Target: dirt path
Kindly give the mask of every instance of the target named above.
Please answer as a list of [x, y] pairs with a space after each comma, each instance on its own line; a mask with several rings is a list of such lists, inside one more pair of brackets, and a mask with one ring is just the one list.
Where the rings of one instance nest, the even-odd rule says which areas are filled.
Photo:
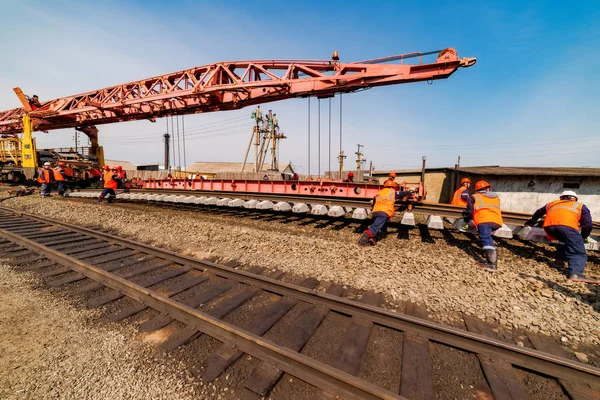
[[184, 367], [168, 356], [161, 355], [156, 347], [135, 339], [135, 330], [129, 326], [97, 323], [98, 310], [78, 310], [62, 298], [44, 290], [36, 290], [37, 281], [30, 275], [9, 269], [6, 265], [0, 263], [0, 399], [182, 399], [217, 398], [217, 394], [200, 383], [193, 381]]

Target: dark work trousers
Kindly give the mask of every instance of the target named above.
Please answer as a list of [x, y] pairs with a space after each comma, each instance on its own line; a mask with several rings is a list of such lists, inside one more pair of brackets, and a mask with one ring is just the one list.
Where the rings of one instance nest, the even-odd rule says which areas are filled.
[[382, 230], [390, 218], [388, 214], [380, 211], [372, 213], [372, 221], [371, 225], [367, 229], [371, 234], [373, 238], [380, 234]]
[[44, 197], [51, 197], [52, 185], [51, 183], [43, 183], [42, 182], [40, 192], [41, 190], [41, 196]]
[[60, 196], [63, 196], [65, 192], [65, 182], [63, 181], [57, 181], [57, 191]]
[[495, 223], [489, 222], [484, 223], [480, 223], [477, 227], [480, 240], [483, 250], [494, 250], [495, 248], [492, 236], [492, 234], [502, 226]]
[[565, 245], [559, 244], [557, 245], [556, 259], [568, 262], [570, 274], [582, 275], [585, 268], [587, 257], [584, 241], [579, 231], [571, 227], [559, 225], [547, 226], [544, 229], [549, 236], [558, 240]]
[[108, 199], [109, 202], [112, 202], [113, 199], [116, 198], [116, 194], [114, 190], [115, 189], [105, 188], [104, 188], [99, 198], [100, 201], [106, 197], [109, 196]]

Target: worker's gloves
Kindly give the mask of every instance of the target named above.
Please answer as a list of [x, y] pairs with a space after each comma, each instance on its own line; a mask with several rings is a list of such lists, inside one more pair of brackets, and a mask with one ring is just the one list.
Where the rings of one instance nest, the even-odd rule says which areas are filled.
[[588, 237], [584, 237], [586, 238], [583, 238], [584, 243], [591, 243], [590, 238]]
[[460, 230], [465, 231], [467, 231], [469, 227], [469, 224], [463, 220], [463, 221], [460, 227]]
[[526, 226], [533, 227], [536, 223], [537, 222], [532, 219], [530, 219], [526, 221], [524, 225]]

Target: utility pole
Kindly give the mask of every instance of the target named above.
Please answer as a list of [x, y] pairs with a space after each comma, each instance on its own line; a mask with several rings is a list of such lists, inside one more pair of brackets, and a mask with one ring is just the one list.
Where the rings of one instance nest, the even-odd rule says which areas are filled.
[[259, 105], [252, 116], [255, 120], [255, 127], [254, 125], [253, 130], [255, 137], [255, 141], [254, 146], [255, 144], [254, 172], [258, 172], [259, 157], [260, 137], [261, 130], [260, 125], [263, 121], [262, 117], [262, 113]]
[[366, 161], [367, 160], [362, 158], [363, 154], [360, 150], [364, 145], [357, 144], [358, 149], [356, 153], [357, 157], [356, 161], [357, 165], [356, 169], [357, 173], [357, 180], [362, 180], [362, 176], [361, 172], [362, 168], [362, 163]]
[[74, 136], [75, 142], [75, 152], [78, 153], [78, 133], [79, 132], [75, 131], [75, 138]]
[[170, 171], [170, 159], [169, 161], [170, 151], [169, 147], [170, 143], [170, 136], [167, 132], [163, 135], [164, 139], [164, 166], [166, 170]]
[[344, 150], [340, 150], [340, 154], [337, 157], [339, 161], [339, 178], [342, 179], [342, 175], [344, 167], [344, 159], [348, 156], [344, 155]]

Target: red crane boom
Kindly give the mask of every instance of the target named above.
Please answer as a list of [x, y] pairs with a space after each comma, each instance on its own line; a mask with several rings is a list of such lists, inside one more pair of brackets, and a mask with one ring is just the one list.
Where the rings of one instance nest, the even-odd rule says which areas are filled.
[[[158, 117], [237, 109], [247, 106], [296, 97], [316, 96], [321, 98], [372, 87], [449, 78], [459, 67], [468, 67], [476, 63], [476, 58], [459, 58], [455, 50], [449, 48], [440, 51], [435, 62], [423, 64], [423, 56], [439, 52], [415, 53], [352, 63], [339, 63], [336, 52], [330, 61], [245, 61], [223, 62], [203, 66], [44, 102], [36, 109], [28, 112], [32, 122], [32, 131], [72, 128], [83, 128], [101, 124], [145, 119], [154, 120]], [[23, 132], [23, 117], [27, 112], [24, 107], [0, 112], [0, 133], [13, 135]], [[418, 58], [419, 64], [403, 64], [403, 59]], [[390, 61], [401, 61], [397, 64], [389, 64]]]

